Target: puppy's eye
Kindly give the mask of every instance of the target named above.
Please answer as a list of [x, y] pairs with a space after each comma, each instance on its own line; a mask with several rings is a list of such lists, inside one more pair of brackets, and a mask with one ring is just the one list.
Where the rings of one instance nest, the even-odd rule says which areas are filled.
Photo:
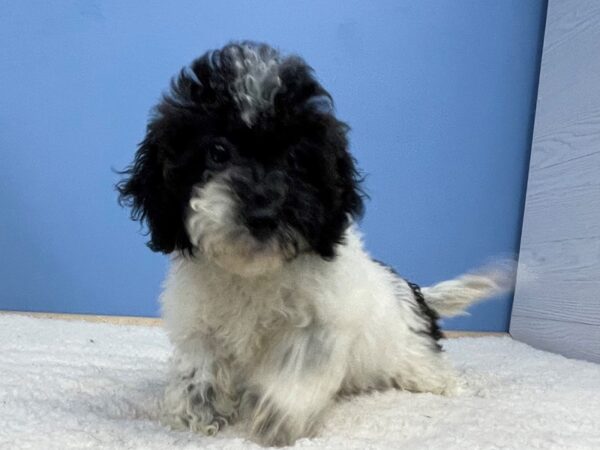
[[223, 145], [217, 144], [210, 148], [209, 155], [212, 162], [216, 164], [223, 164], [230, 159], [230, 153]]

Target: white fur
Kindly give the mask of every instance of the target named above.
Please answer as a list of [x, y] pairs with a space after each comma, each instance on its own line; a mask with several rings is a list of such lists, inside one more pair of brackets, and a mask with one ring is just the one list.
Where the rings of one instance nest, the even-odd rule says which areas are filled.
[[[294, 256], [299, 249], [283, 244], [275, 236], [266, 242], [258, 243], [250, 234], [247, 229], [237, 219], [237, 202], [229, 180], [229, 172], [224, 172], [201, 187], [195, 187], [189, 203], [188, 211], [185, 223], [187, 232], [191, 242], [194, 246], [202, 251], [203, 255], [221, 267], [229, 271], [245, 277], [252, 277], [276, 270], [287, 260]], [[287, 233], [293, 233], [293, 230], [286, 230]], [[301, 240], [298, 236], [297, 241]]]
[[[419, 309], [410, 287], [388, 269], [372, 261], [366, 252], [356, 231], [352, 228], [346, 233], [346, 244], [339, 246], [337, 259], [330, 263], [308, 252], [257, 277], [241, 276], [225, 269], [208, 258], [175, 256], [161, 299], [166, 327], [176, 350], [174, 373], [165, 397], [165, 418], [168, 423], [212, 434], [222, 425], [240, 415], [247, 420], [257, 440], [267, 444], [287, 444], [315, 432], [320, 418], [338, 395], [394, 387], [412, 391], [450, 394], [456, 387], [454, 372], [427, 334], [428, 322], [415, 311]], [[204, 385], [216, 390], [214, 403], [191, 402], [189, 390], [202, 392]], [[468, 283], [470, 302], [489, 293], [487, 285]], [[443, 311], [443, 285], [438, 285], [431, 291], [437, 295], [435, 305]], [[458, 292], [463, 279], [457, 279], [451, 287], [452, 292]], [[465, 297], [461, 305], [469, 303]]]
[[422, 292], [426, 299], [429, 306], [443, 316], [466, 315], [465, 309], [472, 304], [474, 300], [498, 295], [514, 287], [515, 262], [511, 258], [494, 262], [472, 273], [465, 274], [455, 279], [442, 282], [432, 286], [423, 288]]
[[[320, 419], [337, 396], [393, 387], [417, 392], [452, 393], [456, 385], [454, 373], [430, 335], [430, 320], [421, 310], [412, 290], [404, 280], [368, 256], [355, 227], [348, 229], [334, 259], [328, 262], [312, 252], [306, 252], [306, 244], [288, 248], [276, 236], [264, 242], [257, 242], [237, 217], [239, 200], [231, 187], [231, 174], [225, 171], [192, 192], [185, 222], [189, 238], [195, 248], [194, 256], [174, 255], [161, 299], [166, 328], [175, 347], [171, 379], [163, 401], [164, 420], [173, 426], [214, 435], [222, 426], [241, 417], [246, 420], [255, 439], [266, 444], [288, 444], [303, 436], [310, 436], [317, 430]], [[485, 272], [468, 275], [421, 290], [430, 307], [444, 315], [458, 314], [473, 302], [506, 289], [509, 270], [492, 268]]]

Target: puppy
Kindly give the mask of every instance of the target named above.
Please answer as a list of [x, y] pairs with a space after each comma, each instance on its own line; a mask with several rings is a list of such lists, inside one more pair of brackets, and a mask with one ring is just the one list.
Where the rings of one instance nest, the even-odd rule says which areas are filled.
[[171, 266], [161, 298], [164, 323], [174, 347], [171, 377], [163, 399], [163, 419], [172, 426], [212, 435], [227, 424], [243, 418], [255, 440], [265, 445], [286, 445], [316, 433], [325, 413], [338, 396], [391, 388], [416, 392], [453, 393], [456, 375], [442, 355], [437, 317], [459, 314], [473, 302], [500, 293], [511, 285], [510, 271], [494, 268], [421, 289], [399, 277], [393, 270], [368, 257], [354, 223], [363, 210], [359, 176], [348, 149], [347, 126], [335, 117], [331, 95], [317, 82], [310, 67], [300, 57], [283, 55], [266, 45], [243, 41], [207, 53], [182, 70], [153, 112], [145, 137], [118, 187], [121, 203], [132, 207], [132, 218], [144, 222], [149, 230], [151, 250], [171, 255]]

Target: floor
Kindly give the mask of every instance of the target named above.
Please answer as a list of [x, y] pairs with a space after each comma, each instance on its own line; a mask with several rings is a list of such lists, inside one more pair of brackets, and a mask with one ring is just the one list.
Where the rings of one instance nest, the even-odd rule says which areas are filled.
[[[170, 346], [161, 328], [156, 326], [137, 326], [0, 315], [0, 449], [71, 449], [92, 448], [145, 449], [226, 449], [259, 448], [245, 439], [242, 428], [232, 428], [213, 438], [165, 429], [157, 420], [158, 402], [164, 385]], [[357, 449], [463, 449], [600, 448], [600, 365], [569, 359], [533, 349], [508, 337], [463, 337], [445, 341], [446, 353], [461, 373], [463, 386], [460, 394], [449, 397], [393, 391], [362, 396], [337, 404], [327, 418], [318, 438], [298, 441], [296, 448]]]

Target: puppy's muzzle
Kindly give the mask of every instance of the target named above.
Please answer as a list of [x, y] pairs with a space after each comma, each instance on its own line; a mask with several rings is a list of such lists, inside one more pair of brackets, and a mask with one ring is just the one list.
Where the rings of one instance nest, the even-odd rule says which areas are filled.
[[235, 187], [236, 193], [240, 199], [240, 213], [245, 226], [253, 237], [260, 242], [264, 242], [274, 235], [280, 227], [282, 210], [287, 192], [287, 187], [285, 181], [285, 175], [280, 171], [273, 171], [267, 172], [256, 169], [252, 171], [251, 177], [236, 180]]

